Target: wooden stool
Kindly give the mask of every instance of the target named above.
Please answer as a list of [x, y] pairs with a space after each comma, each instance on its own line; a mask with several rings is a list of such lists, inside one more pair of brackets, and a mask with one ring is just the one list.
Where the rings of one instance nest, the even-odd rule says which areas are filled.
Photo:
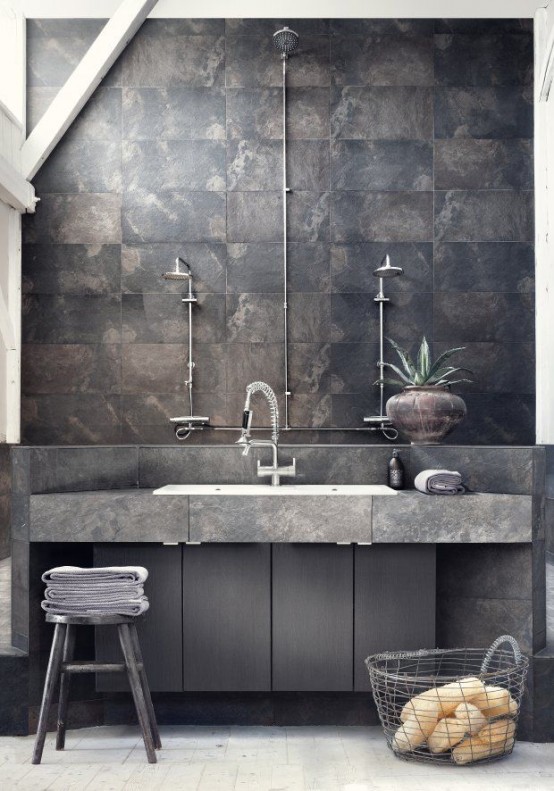
[[[45, 682], [32, 761], [33, 764], [40, 764], [46, 737], [48, 716], [57, 683], [60, 677], [57, 727], [56, 750], [63, 750], [65, 742], [66, 720], [70, 677], [71, 673], [104, 672], [121, 672], [126, 671], [131, 689], [149, 763], [157, 763], [155, 749], [162, 748], [136, 629], [136, 617], [115, 615], [60, 615], [47, 613], [45, 621], [56, 624]], [[75, 641], [75, 627], [82, 625], [102, 626], [107, 625], [117, 625], [124, 663], [105, 663], [93, 661], [72, 661]]]

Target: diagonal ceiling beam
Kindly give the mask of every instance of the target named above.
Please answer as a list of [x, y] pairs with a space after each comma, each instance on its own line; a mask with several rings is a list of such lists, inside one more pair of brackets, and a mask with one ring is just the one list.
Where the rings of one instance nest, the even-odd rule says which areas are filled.
[[21, 149], [22, 174], [30, 181], [63, 136], [116, 60], [136, 33], [156, 4], [158, 0], [124, 0], [100, 33], [29, 136]]

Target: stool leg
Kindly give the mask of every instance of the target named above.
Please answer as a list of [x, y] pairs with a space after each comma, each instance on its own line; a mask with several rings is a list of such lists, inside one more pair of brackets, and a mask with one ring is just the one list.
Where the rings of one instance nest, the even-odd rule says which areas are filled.
[[[60, 681], [60, 687], [58, 707], [57, 733], [56, 742], [56, 750], [63, 750], [65, 745], [65, 739], [70, 678], [70, 674], [63, 672], [63, 663]], [[72, 661], [75, 642], [75, 625], [68, 624], [65, 638], [62, 663]]]
[[140, 682], [140, 678], [128, 624], [118, 624], [118, 633], [127, 671], [129, 681], [141, 729], [146, 752], [149, 764], [157, 762], [150, 726], [148, 713], [142, 687]]
[[139, 674], [144, 696], [150, 724], [154, 745], [156, 749], [161, 749], [162, 746], [159, 731], [153, 706], [143, 659], [142, 653], [135, 623], [131, 623], [129, 626], [130, 635], [136, 659], [139, 666]]
[[47, 724], [49, 712], [53, 700], [56, 684], [59, 676], [67, 624], [57, 623], [55, 628], [43, 693], [36, 738], [35, 743], [32, 760], [32, 764], [40, 764], [47, 732]]

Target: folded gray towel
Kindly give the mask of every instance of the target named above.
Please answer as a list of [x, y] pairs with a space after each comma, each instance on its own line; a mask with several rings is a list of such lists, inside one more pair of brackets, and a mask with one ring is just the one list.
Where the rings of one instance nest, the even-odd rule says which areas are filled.
[[459, 472], [439, 469], [429, 469], [421, 472], [416, 475], [414, 482], [415, 487], [421, 492], [427, 494], [433, 494], [454, 495], [465, 492], [465, 488], [462, 483], [462, 477]]
[[120, 615], [137, 616], [147, 611], [149, 607], [149, 603], [147, 597], [143, 596], [137, 599], [126, 599], [119, 601], [112, 601], [104, 603], [97, 601], [93, 601], [78, 603], [54, 602], [46, 600], [42, 601], [41, 606], [43, 610], [56, 614], [77, 615], [110, 615], [108, 614]]
[[96, 586], [92, 589], [88, 588], [66, 588], [62, 586], [47, 585], [45, 592], [45, 598], [51, 601], [74, 603], [79, 602], [101, 601], [102, 602], [128, 600], [138, 599], [144, 595], [144, 589], [142, 585], [104, 586]]
[[42, 580], [47, 583], [68, 584], [73, 587], [94, 585], [102, 583], [123, 583], [132, 584], [143, 583], [148, 577], [148, 571], [143, 567], [135, 566], [85, 568], [70, 566], [62, 566], [50, 569], [42, 575]]

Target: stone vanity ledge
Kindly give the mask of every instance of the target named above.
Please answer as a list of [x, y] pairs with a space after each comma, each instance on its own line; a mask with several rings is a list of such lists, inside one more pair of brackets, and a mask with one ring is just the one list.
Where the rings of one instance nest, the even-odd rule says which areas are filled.
[[85, 492], [40, 494], [30, 496], [30, 520], [29, 541], [36, 542], [183, 542], [188, 540], [188, 497], [153, 497], [152, 490], [142, 489], [123, 490], [100, 490]]
[[317, 495], [273, 497], [249, 495], [189, 496], [189, 532], [191, 541], [212, 542], [332, 543], [341, 542], [371, 543], [372, 502], [375, 498], [371, 496], [357, 495], [349, 496]]
[[527, 495], [468, 494], [452, 497], [429, 496], [413, 491], [400, 492], [394, 497], [348, 496], [257, 497], [250, 495], [215, 496], [181, 495], [153, 496], [151, 489], [117, 490], [31, 495], [29, 540], [33, 542], [200, 542], [414, 543], [523, 543], [532, 541], [532, 497]]
[[433, 496], [414, 491], [404, 491], [394, 498], [375, 498], [373, 506], [373, 543], [526, 543], [532, 541], [532, 495], [469, 493], [456, 496]]

